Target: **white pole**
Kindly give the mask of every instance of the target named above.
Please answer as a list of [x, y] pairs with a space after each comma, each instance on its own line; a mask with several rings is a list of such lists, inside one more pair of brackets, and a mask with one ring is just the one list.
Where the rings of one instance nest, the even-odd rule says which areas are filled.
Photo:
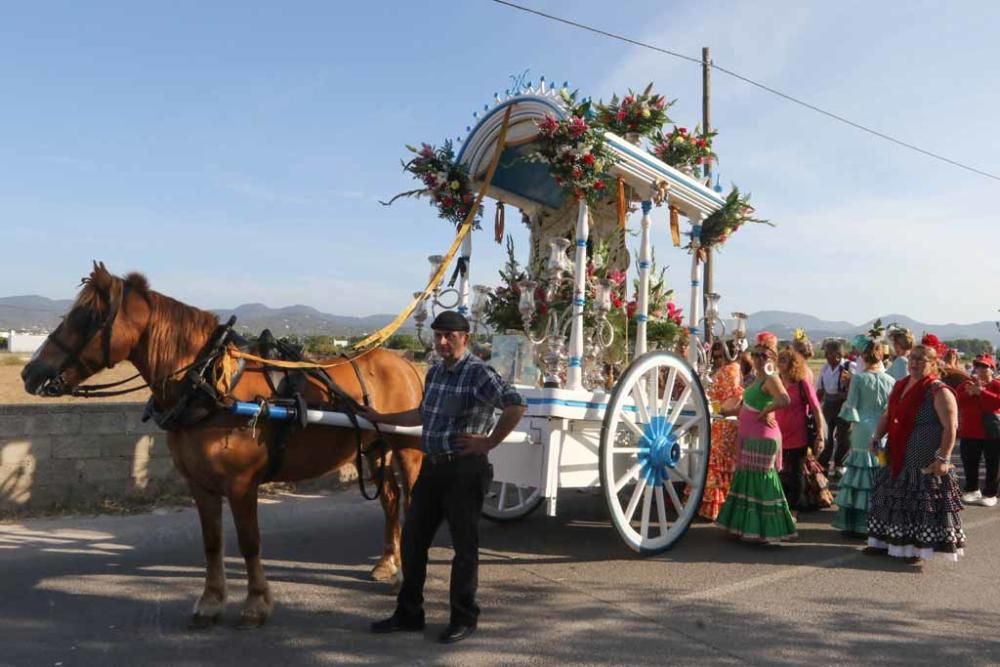
[[699, 337], [698, 324], [701, 318], [700, 311], [701, 299], [699, 295], [699, 262], [698, 251], [701, 246], [700, 242], [701, 230], [701, 214], [697, 212], [689, 216], [692, 224], [691, 235], [692, 260], [691, 273], [691, 292], [689, 316], [689, 329], [691, 337], [688, 352], [688, 360], [693, 366], [697, 367], [699, 355], [695, 345], [701, 344], [695, 339]]
[[651, 200], [641, 202], [642, 212], [640, 246], [638, 263], [639, 283], [636, 312], [634, 316], [636, 320], [636, 329], [634, 358], [638, 358], [647, 351], [647, 329], [649, 298], [649, 286], [650, 272], [652, 267], [650, 233], [651, 222], [650, 213], [652, 206]]
[[584, 346], [583, 317], [584, 305], [586, 297], [586, 270], [587, 266], [586, 247], [589, 234], [589, 228], [588, 219], [589, 211], [586, 200], [582, 198], [579, 201], [576, 237], [574, 294], [572, 308], [572, 315], [566, 388], [572, 390], [578, 390], [582, 388], [582, 359]]
[[460, 274], [458, 288], [458, 298], [457, 311], [464, 316], [468, 317], [469, 313], [470, 289], [470, 276], [471, 268], [470, 263], [472, 248], [472, 234], [470, 230], [463, 240], [460, 257], [458, 261], [465, 264], [466, 270], [464, 274]]

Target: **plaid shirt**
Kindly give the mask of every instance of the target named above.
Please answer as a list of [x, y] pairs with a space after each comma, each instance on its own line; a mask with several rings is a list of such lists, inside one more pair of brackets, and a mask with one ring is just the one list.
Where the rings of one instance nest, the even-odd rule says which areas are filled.
[[453, 451], [452, 442], [454, 436], [464, 433], [490, 434], [495, 422], [495, 410], [513, 405], [526, 405], [525, 399], [490, 366], [480, 359], [467, 352], [450, 370], [440, 362], [431, 367], [426, 374], [424, 395], [420, 408], [422, 423], [422, 447], [426, 453], [433, 454]]

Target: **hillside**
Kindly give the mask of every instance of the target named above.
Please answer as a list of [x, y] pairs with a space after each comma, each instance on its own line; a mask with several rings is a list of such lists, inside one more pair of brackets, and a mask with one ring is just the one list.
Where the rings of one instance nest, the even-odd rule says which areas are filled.
[[[277, 335], [333, 335], [346, 337], [374, 331], [392, 321], [393, 314], [379, 314], [360, 317], [325, 313], [310, 306], [300, 304], [279, 308], [273, 308], [261, 303], [250, 303], [231, 308], [220, 308], [212, 310], [223, 320], [232, 315], [237, 315], [237, 329], [255, 334], [268, 327]], [[868, 330], [875, 318], [860, 324], [855, 324], [845, 321], [829, 321], [807, 314], [776, 310], [754, 312], [748, 317], [751, 332], [770, 330], [783, 339], [791, 338], [796, 327], [804, 328], [812, 340], [818, 341], [826, 337], [849, 337]], [[52, 330], [73, 302], [68, 299], [55, 300], [35, 295], [0, 297], [0, 330]], [[1000, 348], [1000, 336], [994, 322], [927, 324], [900, 314], [891, 314], [879, 316], [883, 323], [888, 324], [894, 322], [911, 329], [918, 335], [930, 330], [943, 339], [970, 338], [988, 339]]]

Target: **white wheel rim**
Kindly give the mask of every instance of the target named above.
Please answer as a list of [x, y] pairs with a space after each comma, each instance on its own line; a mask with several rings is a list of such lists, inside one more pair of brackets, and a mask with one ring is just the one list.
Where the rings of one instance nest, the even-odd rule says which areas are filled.
[[[696, 514], [702, 494], [708, 458], [710, 420], [705, 397], [689, 366], [668, 353], [651, 353], [634, 362], [626, 372], [611, 398], [605, 420], [601, 462], [606, 498], [616, 527], [628, 545], [638, 551], [662, 550], [679, 538]], [[685, 502], [674, 483], [684, 483], [692, 488]], [[666, 371], [662, 383], [660, 371]]]
[[492, 518], [515, 518], [528, 513], [534, 509], [540, 501], [540, 490], [535, 487], [519, 485], [494, 479], [484, 499], [483, 512]]

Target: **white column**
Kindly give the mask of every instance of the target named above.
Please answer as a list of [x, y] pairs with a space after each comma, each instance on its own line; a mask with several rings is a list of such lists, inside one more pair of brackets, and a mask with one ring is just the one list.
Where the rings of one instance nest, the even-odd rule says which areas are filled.
[[586, 200], [581, 198], [579, 202], [576, 235], [574, 287], [571, 328], [569, 344], [569, 354], [566, 389], [577, 390], [582, 389], [582, 359], [584, 346], [583, 317], [584, 306], [586, 295], [586, 269], [587, 265], [586, 246], [589, 234], [588, 213], [588, 208]]
[[636, 311], [634, 316], [636, 321], [636, 331], [634, 353], [634, 359], [647, 352], [647, 329], [649, 298], [649, 279], [652, 266], [651, 261], [651, 250], [650, 233], [651, 221], [650, 214], [652, 203], [648, 200], [641, 203], [642, 211], [640, 245], [638, 266], [639, 282]]
[[458, 261], [464, 263], [466, 267], [465, 273], [459, 275], [458, 290], [458, 304], [456, 310], [465, 317], [468, 317], [470, 312], [470, 274], [471, 270], [470, 261], [472, 249], [472, 229], [466, 235], [463, 241]]
[[701, 318], [700, 308], [701, 304], [700, 290], [698, 250], [701, 246], [700, 242], [701, 230], [701, 214], [697, 212], [689, 216], [692, 225], [691, 234], [692, 261], [691, 272], [691, 288], [689, 318], [689, 330], [691, 337], [688, 353], [688, 361], [697, 368], [698, 358], [698, 352], [696, 345], [700, 344], [694, 338], [700, 338], [698, 325]]

